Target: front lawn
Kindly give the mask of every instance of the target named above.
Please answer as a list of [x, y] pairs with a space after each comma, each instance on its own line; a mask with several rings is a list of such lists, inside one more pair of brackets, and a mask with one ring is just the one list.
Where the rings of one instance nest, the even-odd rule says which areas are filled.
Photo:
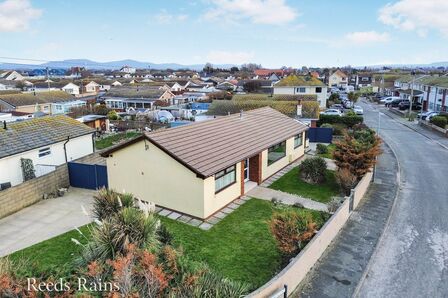
[[122, 133], [117, 133], [100, 139], [95, 141], [95, 146], [97, 150], [99, 150], [107, 148], [116, 144], [124, 140], [133, 138], [138, 136], [142, 134], [141, 133], [135, 132], [124, 132]]
[[[213, 269], [230, 279], [247, 283], [254, 289], [262, 285], [282, 269], [283, 260], [268, 226], [268, 222], [271, 218], [275, 210], [293, 209], [304, 216], [310, 214], [320, 228], [328, 218], [328, 214], [321, 212], [293, 207], [275, 206], [272, 202], [256, 199], [251, 199], [225, 218], [211, 229], [207, 231], [160, 216], [161, 221], [173, 235], [174, 245], [183, 247], [184, 253], [193, 260], [205, 262]], [[32, 265], [27, 272], [18, 272], [23, 276], [38, 276], [44, 271], [46, 276], [51, 275], [59, 277], [69, 277], [74, 271], [74, 261], [79, 254], [81, 248], [70, 240], [74, 238], [82, 242], [87, 242], [77, 231], [74, 230], [14, 253], [10, 257], [14, 260], [25, 258], [31, 261]], [[88, 238], [88, 227], [84, 226], [80, 229]]]
[[332, 144], [330, 144], [326, 146], [327, 148], [327, 153], [318, 153], [317, 155], [324, 158], [333, 159], [333, 153], [336, 148], [336, 145]]
[[320, 184], [311, 184], [304, 181], [299, 177], [299, 171], [298, 167], [292, 168], [292, 170], [270, 185], [269, 188], [270, 188], [288, 193], [295, 194], [305, 198], [308, 198], [319, 202], [326, 203], [330, 202], [332, 197], [340, 195], [340, 190], [339, 186], [336, 181], [335, 176], [335, 172], [330, 170], [326, 170], [326, 179], [324, 183]]
[[[279, 271], [282, 264], [282, 257], [268, 226], [268, 222], [277, 208], [271, 202], [257, 199], [251, 199], [216, 225], [211, 230], [206, 231], [163, 217], [162, 221], [173, 235], [175, 240], [175, 244], [182, 246], [186, 254], [195, 260], [206, 262], [209, 266], [230, 279], [250, 284], [254, 289], [264, 284]], [[314, 218], [319, 227], [323, 225], [327, 218], [326, 213], [305, 209], [290, 207], [281, 208], [291, 208], [302, 215], [309, 214]]]
[[[28, 277], [33, 276], [39, 276], [42, 272], [47, 276], [68, 277], [73, 271], [74, 266], [73, 262], [79, 254], [81, 247], [73, 242], [72, 238], [76, 239], [82, 243], [88, 242], [75, 230], [73, 230], [68, 232], [26, 248], [10, 255], [11, 260], [16, 261], [23, 258], [30, 262], [31, 267], [29, 267], [27, 272], [18, 272], [19, 275], [24, 275]], [[82, 233], [88, 236], [89, 234], [88, 225], [79, 228]]]

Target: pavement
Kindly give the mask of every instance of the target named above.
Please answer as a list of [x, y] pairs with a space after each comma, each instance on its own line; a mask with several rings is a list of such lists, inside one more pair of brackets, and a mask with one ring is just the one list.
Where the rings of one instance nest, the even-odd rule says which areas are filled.
[[4, 218], [0, 219], [0, 257], [10, 254], [14, 252], [64, 233], [80, 226], [90, 223], [93, 219], [83, 213], [81, 206], [84, 206], [85, 210], [90, 211], [95, 191], [70, 187], [65, 196], [41, 201]]
[[264, 187], [258, 186], [247, 193], [246, 192], [246, 196], [270, 201], [274, 198], [279, 201], [283, 203], [288, 205], [301, 204], [304, 208], [309, 209], [328, 212], [328, 209], [326, 204], [292, 194], [287, 193], [280, 191]]
[[351, 297], [355, 291], [358, 284], [363, 278], [370, 259], [385, 227], [392, 208], [397, 190], [397, 180], [398, 164], [392, 151], [387, 145], [383, 145], [383, 154], [379, 157], [375, 173], [375, 182], [371, 184], [364, 198], [353, 212], [345, 225], [335, 239], [326, 250], [323, 255], [292, 295], [292, 297]]
[[385, 109], [376, 105], [362, 103], [365, 113], [365, 121], [369, 126], [378, 127], [378, 119], [380, 119], [380, 135], [396, 153], [400, 166], [400, 175], [399, 192], [386, 229], [372, 258], [364, 279], [358, 286], [355, 295], [359, 297], [447, 297], [448, 291], [448, 161], [447, 139], [434, 132], [421, 128], [414, 129], [404, 125], [402, 119], [394, 115], [389, 115]]

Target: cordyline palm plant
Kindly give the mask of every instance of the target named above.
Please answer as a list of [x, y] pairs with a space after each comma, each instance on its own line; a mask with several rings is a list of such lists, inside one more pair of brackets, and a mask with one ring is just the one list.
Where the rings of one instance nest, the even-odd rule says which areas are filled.
[[143, 248], [151, 250], [156, 248], [159, 244], [157, 233], [160, 225], [160, 221], [152, 213], [146, 214], [140, 210], [132, 207], [125, 207], [116, 213], [100, 222], [90, 228], [91, 239], [89, 243], [83, 246], [81, 258], [78, 261], [80, 265], [84, 265], [96, 260], [100, 260], [113, 259], [116, 255], [126, 253], [128, 247], [131, 242], [139, 248]]
[[121, 194], [113, 190], [101, 188], [98, 192], [94, 197], [93, 208], [93, 215], [97, 220], [102, 220], [111, 216], [116, 213], [124, 207], [130, 207], [134, 206], [135, 198], [132, 194], [127, 193]]

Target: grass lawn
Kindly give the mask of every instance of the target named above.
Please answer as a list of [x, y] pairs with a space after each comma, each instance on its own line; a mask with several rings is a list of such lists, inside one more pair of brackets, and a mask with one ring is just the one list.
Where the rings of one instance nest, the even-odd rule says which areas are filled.
[[316, 154], [319, 156], [324, 158], [333, 159], [333, 153], [336, 148], [337, 147], [333, 144], [329, 144], [327, 147], [328, 152], [324, 154]]
[[[80, 252], [81, 247], [70, 240], [74, 238], [83, 243], [87, 241], [75, 229], [66, 233], [34, 245], [14, 253], [9, 256], [13, 261], [23, 258], [28, 260], [31, 264], [31, 268], [27, 268], [27, 272], [18, 272], [19, 275], [26, 276], [39, 276], [42, 272], [47, 276], [51, 275], [59, 277], [68, 277], [72, 272], [74, 267], [73, 262]], [[88, 225], [78, 228], [86, 235], [88, 235]]]
[[[328, 218], [328, 214], [316, 211], [291, 207], [277, 207], [270, 202], [257, 199], [251, 199], [208, 231], [202, 230], [196, 227], [171, 220], [165, 217], [160, 217], [161, 221], [174, 236], [174, 245], [182, 247], [186, 255], [193, 260], [205, 262], [213, 269], [228, 278], [247, 283], [254, 289], [262, 285], [282, 269], [282, 257], [268, 228], [268, 222], [275, 210], [290, 208], [303, 215], [310, 214], [320, 227]], [[69, 276], [74, 267], [73, 263], [79, 252], [80, 247], [72, 242], [71, 238], [82, 240], [78, 232], [74, 230], [30, 247], [9, 256], [14, 260], [24, 257], [32, 261], [32, 266], [26, 273], [18, 273], [23, 276], [39, 276], [40, 271], [59, 277]], [[85, 226], [81, 228], [84, 234], [88, 233], [88, 228]]]
[[331, 197], [340, 195], [340, 190], [339, 186], [336, 181], [335, 176], [335, 172], [330, 170], [326, 170], [326, 181], [322, 184], [310, 184], [306, 182], [299, 178], [299, 170], [297, 166], [289, 172], [269, 186], [270, 188], [288, 193], [295, 194], [307, 198], [320, 202], [325, 203], [331, 201]]
[[[265, 283], [281, 269], [282, 257], [269, 230], [268, 222], [276, 208], [271, 202], [257, 199], [251, 199], [216, 225], [211, 230], [206, 231], [165, 218], [161, 219], [170, 232], [174, 235], [175, 243], [183, 247], [186, 255], [195, 260], [206, 262], [211, 268], [231, 279], [248, 283], [255, 289]], [[292, 208], [303, 215], [311, 214], [320, 227], [326, 220], [326, 214], [321, 212], [290, 207], [285, 208]]]
[[124, 133], [119, 133], [100, 139], [95, 141], [95, 146], [97, 150], [99, 150], [104, 149], [113, 145], [123, 140], [133, 138], [138, 136], [142, 133], [134, 132], [122, 132]]

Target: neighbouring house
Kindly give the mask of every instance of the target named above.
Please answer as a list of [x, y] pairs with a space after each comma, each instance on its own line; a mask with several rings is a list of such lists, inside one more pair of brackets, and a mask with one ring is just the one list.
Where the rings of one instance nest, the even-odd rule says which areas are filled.
[[122, 86], [122, 83], [118, 81], [115, 81], [110, 85], [114, 87], [118, 86]]
[[242, 80], [238, 81], [236, 89], [237, 92], [250, 92], [259, 93], [272, 94], [273, 90], [273, 84], [274, 82], [270, 80], [265, 80], [257, 79], [255, 80]]
[[109, 121], [107, 117], [103, 115], [88, 114], [90, 115], [85, 115], [76, 119], [80, 122], [85, 124], [86, 125], [99, 131], [108, 131], [109, 129]]
[[86, 106], [86, 101], [84, 100], [77, 99], [75, 100], [67, 101], [63, 101], [51, 103], [51, 110], [50, 114], [54, 115], [61, 114], [66, 114], [70, 113], [72, 108], [76, 108], [84, 106]]
[[219, 83], [216, 87], [216, 89], [220, 90], [229, 91], [235, 91], [237, 86], [231, 82], [227, 81], [226, 81]]
[[89, 83], [83, 86], [83, 91], [86, 93], [96, 93], [100, 91], [100, 85], [97, 83], [93, 81], [90, 81]]
[[12, 81], [8, 80], [0, 79], [0, 90], [20, 90], [20, 89], [16, 87], [17, 82]]
[[448, 112], [448, 76], [426, 76], [416, 80], [415, 86], [416, 84], [415, 88], [424, 93], [422, 97], [423, 103], [423, 109], [432, 111], [441, 112]]
[[10, 71], [4, 72], [0, 74], [0, 79], [9, 80], [13, 80], [17, 81], [24, 80], [24, 78], [21, 74], [14, 70]]
[[79, 95], [80, 93], [80, 87], [77, 85], [71, 82], [61, 88], [61, 90], [69, 94], [74, 95]]
[[321, 108], [325, 108], [327, 99], [327, 86], [323, 82], [316, 78], [311, 76], [305, 76], [289, 75], [289, 76], [281, 80], [273, 86], [274, 91], [273, 94], [276, 95], [315, 95], [319, 104]]
[[0, 112], [0, 121], [3, 125], [3, 121], [10, 122], [20, 121], [33, 118], [35, 116], [31, 113], [27, 113], [19, 112], [11, 111], [13, 112], [8, 112], [6, 113]]
[[348, 84], [348, 77], [345, 73], [338, 69], [329, 76], [328, 81], [328, 85], [329, 87], [333, 87], [346, 88]]
[[152, 109], [155, 102], [160, 101], [166, 102], [168, 104], [173, 104], [174, 95], [171, 91], [167, 90], [160, 89], [159, 87], [147, 87], [140, 86], [136, 87], [118, 87], [114, 88], [107, 92], [105, 96], [101, 97], [104, 101], [107, 107], [119, 111], [124, 111], [131, 107], [137, 109], [141, 108], [148, 109]]
[[364, 87], [372, 87], [375, 80], [373, 74], [369, 73], [358, 73], [358, 74], [351, 75], [349, 84], [353, 86], [354, 86], [355, 89], [360, 89]]
[[6, 94], [0, 94], [0, 109], [4, 111], [13, 111], [30, 113], [41, 112], [48, 114], [59, 113], [58, 111], [54, 111], [52, 105], [55, 103], [72, 102], [76, 100], [74, 97], [62, 91], [52, 91], [50, 92], [28, 93]]
[[120, 70], [120, 72], [131, 74], [137, 73], [136, 72], [136, 68], [129, 66], [125, 65], [127, 66], [123, 66]]
[[148, 133], [103, 152], [102, 156], [107, 157], [107, 166], [109, 187], [121, 191], [131, 192], [144, 201], [153, 202], [157, 205], [202, 219], [207, 218], [225, 207], [244, 194], [252, 187], [262, 182], [286, 166], [304, 155], [304, 139], [307, 126], [269, 107], [263, 108], [167, 129]]
[[30, 162], [35, 176], [40, 176], [52, 171], [57, 166], [84, 156], [94, 152], [93, 139], [93, 129], [67, 116], [61, 115], [56, 116], [48, 116], [9, 123], [4, 122], [0, 127], [0, 143], [2, 150], [0, 150], [0, 170], [0, 184], [14, 186], [24, 181], [23, 168], [25, 169], [24, 160], [27, 160], [26, 166], [29, 166]]

